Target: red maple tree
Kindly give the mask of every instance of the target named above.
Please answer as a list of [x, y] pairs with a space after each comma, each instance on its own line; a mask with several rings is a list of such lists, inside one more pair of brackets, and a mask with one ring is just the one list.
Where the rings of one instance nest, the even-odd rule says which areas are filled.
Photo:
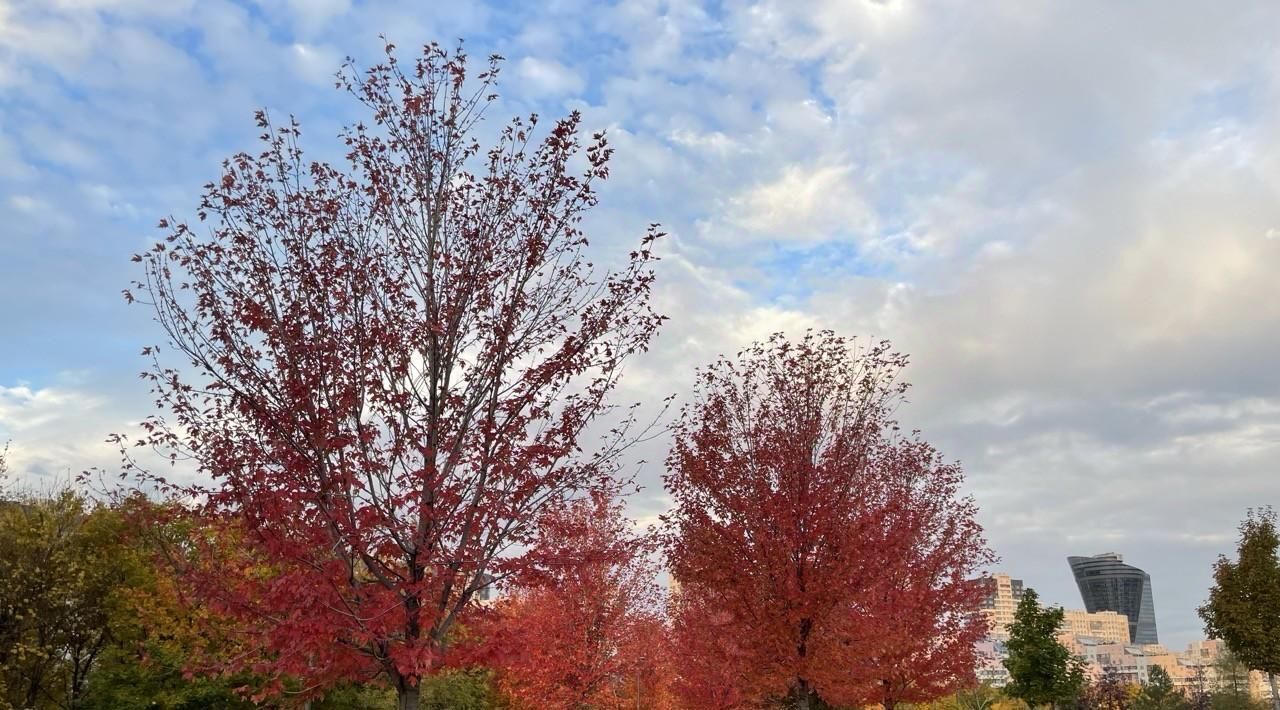
[[[972, 523], [972, 503], [957, 499], [948, 484], [958, 469], [933, 466], [922, 473], [904, 465], [913, 456], [932, 465], [924, 445], [900, 436], [891, 416], [907, 386], [898, 379], [907, 358], [892, 352], [885, 342], [855, 351], [852, 343], [824, 330], [793, 343], [778, 335], [739, 354], [736, 361], [722, 359], [699, 373], [694, 402], [684, 408], [677, 424], [665, 482], [673, 501], [667, 550], [672, 572], [680, 584], [673, 616], [680, 677], [676, 685], [688, 703], [700, 707], [737, 707], [781, 698], [798, 708], [809, 708], [817, 698], [836, 704], [856, 704], [874, 696], [879, 678], [860, 658], [881, 646], [868, 644], [890, 626], [895, 607], [872, 604], [887, 588], [886, 577], [922, 561], [933, 548], [934, 509], [950, 510], [948, 521], [964, 523], [953, 541], [985, 550]], [[912, 627], [929, 638], [952, 618], [944, 612], [938, 628]], [[936, 600], [918, 584], [922, 607]], [[922, 580], [947, 571], [919, 570]]]
[[864, 702], [880, 704], [888, 710], [900, 703], [922, 703], [976, 685], [977, 642], [988, 633], [988, 620], [978, 611], [988, 588], [980, 570], [996, 560], [984, 540], [973, 499], [959, 495], [964, 476], [957, 464], [945, 462], [932, 446], [915, 438], [893, 441], [873, 458], [894, 491], [891, 504], [881, 511], [879, 540], [898, 553], [884, 562], [871, 584], [848, 611], [851, 618], [861, 621], [850, 626], [868, 632], [864, 638], [850, 640], [858, 652], [853, 656], [854, 672], [872, 681]]
[[579, 708], [664, 708], [668, 701], [665, 674], [666, 628], [661, 614], [651, 538], [634, 533], [618, 502], [599, 495], [572, 503], [545, 516], [541, 528], [545, 537], [529, 555], [538, 562], [503, 595], [480, 630], [491, 650], [487, 661], [497, 672], [498, 683], [506, 694], [526, 707], [568, 710]]
[[582, 493], [613, 493], [618, 456], [636, 437], [630, 413], [618, 412], [596, 446], [583, 451], [583, 430], [612, 409], [607, 399], [628, 356], [645, 349], [663, 318], [649, 308], [655, 226], [618, 268], [603, 272], [590, 264], [580, 221], [597, 200], [593, 185], [607, 177], [611, 151], [601, 133], [582, 142], [577, 112], [556, 123], [537, 141], [537, 116], [508, 122], [487, 150], [472, 135], [491, 102], [500, 58], [469, 80], [465, 53], [430, 45], [406, 67], [388, 44], [386, 61], [362, 73], [346, 65], [337, 82], [366, 108], [370, 118], [343, 131], [347, 166], [305, 161], [297, 122], [275, 129], [261, 112], [263, 150], [234, 155], [204, 192], [198, 212], [203, 230], [170, 218], [160, 223], [169, 235], [137, 258], [146, 274], [125, 296], [149, 303], [180, 359], [167, 364], [149, 347], [154, 366], [148, 373], [161, 413], [148, 419], [140, 443], [192, 463], [213, 485], [169, 487], [236, 532], [246, 549], [245, 565], [191, 578], [197, 592], [237, 619], [254, 671], [305, 679], [312, 690], [340, 679], [380, 675], [397, 688], [402, 708], [417, 707], [417, 680], [441, 667], [456, 620], [490, 578], [518, 574], [530, 563], [516, 552], [532, 542], [543, 508]]
[[742, 634], [733, 612], [718, 608], [715, 594], [700, 585], [677, 589], [670, 602], [672, 664], [676, 667], [672, 680], [673, 693], [688, 707], [710, 710], [727, 710], [749, 706], [748, 697], [752, 695], [766, 695], [770, 691], [752, 693], [752, 681], [755, 671], [751, 663], [750, 644], [739, 644], [736, 639]]

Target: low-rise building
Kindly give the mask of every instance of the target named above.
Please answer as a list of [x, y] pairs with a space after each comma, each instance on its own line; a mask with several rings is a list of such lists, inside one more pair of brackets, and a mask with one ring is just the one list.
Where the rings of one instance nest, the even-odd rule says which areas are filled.
[[1114, 611], [1090, 612], [1079, 610], [1065, 610], [1063, 623], [1060, 629], [1060, 636], [1069, 637], [1065, 642], [1069, 645], [1069, 638], [1094, 638], [1108, 643], [1129, 644], [1131, 640], [1129, 634], [1130, 625], [1127, 617]]

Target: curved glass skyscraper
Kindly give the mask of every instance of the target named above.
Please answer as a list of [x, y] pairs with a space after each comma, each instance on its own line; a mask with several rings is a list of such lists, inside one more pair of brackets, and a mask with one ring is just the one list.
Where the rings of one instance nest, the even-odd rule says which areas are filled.
[[1130, 637], [1135, 644], [1156, 644], [1158, 641], [1150, 576], [1142, 570], [1124, 563], [1121, 556], [1116, 553], [1106, 553], [1090, 557], [1072, 556], [1067, 558], [1088, 612], [1113, 611], [1124, 615], [1128, 618]]

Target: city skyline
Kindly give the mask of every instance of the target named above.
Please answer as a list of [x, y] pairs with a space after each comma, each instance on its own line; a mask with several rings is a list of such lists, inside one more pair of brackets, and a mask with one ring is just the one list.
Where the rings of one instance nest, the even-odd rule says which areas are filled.
[[[162, 215], [190, 217], [223, 158], [255, 145], [254, 109], [298, 117], [309, 157], [340, 159], [335, 132], [354, 113], [331, 79], [346, 55], [365, 65], [381, 56], [381, 32], [404, 48], [462, 37], [473, 57], [504, 54], [502, 113], [581, 111], [586, 130], [607, 130], [616, 153], [599, 208], [583, 226], [603, 253], [631, 248], [651, 221], [664, 224], [654, 305], [672, 319], [623, 379], [618, 401], [687, 397], [695, 368], [773, 332], [827, 327], [849, 336], [890, 339], [911, 357], [903, 429], [919, 429], [947, 458], [961, 460], [1000, 568], [1018, 571], [1047, 600], [1070, 600], [1078, 591], [1062, 560], [1081, 551], [1121, 549], [1156, 580], [1159, 638], [1176, 648], [1204, 635], [1195, 608], [1206, 600], [1214, 558], [1234, 552], [1237, 524], [1248, 508], [1279, 503], [1274, 477], [1280, 460], [1280, 304], [1273, 275], [1280, 266], [1280, 82], [1275, 75], [1280, 5], [1252, 1], [1229, 13], [1187, 4], [1143, 2], [1074, 11], [1068, 6], [1006, 6], [974, 14], [963, 2], [942, 3], [928, 12], [905, 2], [551, 2], [540, 8], [494, 1], [458, 4], [424, 13], [409, 2], [218, 0], [51, 2], [0, 0], [0, 203], [6, 258], [0, 261], [0, 433], [19, 484], [41, 488], [91, 467], [113, 468], [119, 458], [106, 436], [130, 431], [152, 408], [138, 352], [161, 337], [142, 309], [128, 309], [118, 294], [138, 273], [128, 258], [162, 235], [153, 228]], [[658, 437], [635, 452], [639, 484], [629, 512], [647, 523], [669, 507], [660, 484], [666, 441]]]

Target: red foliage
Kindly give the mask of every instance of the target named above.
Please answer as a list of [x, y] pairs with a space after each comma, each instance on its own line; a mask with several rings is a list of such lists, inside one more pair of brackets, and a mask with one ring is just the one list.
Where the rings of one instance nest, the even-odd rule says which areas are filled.
[[547, 537], [530, 555], [540, 562], [496, 607], [485, 632], [500, 686], [511, 697], [529, 708], [667, 708], [666, 627], [660, 614], [650, 540], [634, 535], [617, 502], [598, 496], [576, 501], [544, 518], [542, 528]]
[[983, 538], [974, 501], [958, 495], [963, 476], [957, 465], [945, 463], [931, 446], [918, 440], [904, 440], [884, 448], [874, 459], [895, 491], [882, 515], [881, 541], [900, 552], [886, 561], [848, 614], [871, 622], [854, 625], [871, 633], [854, 642], [859, 651], [854, 661], [854, 673], [873, 681], [865, 700], [891, 708], [899, 703], [923, 703], [978, 684], [974, 671], [977, 664], [976, 643], [988, 632], [987, 621], [978, 610], [986, 592], [985, 580], [977, 575], [980, 569], [995, 560]]
[[753, 671], [749, 644], [741, 644], [736, 640], [743, 632], [733, 613], [718, 607], [710, 591], [696, 585], [691, 589], [687, 588], [678, 590], [671, 601], [672, 649], [676, 670], [672, 683], [674, 693], [687, 707], [711, 710], [727, 710], [751, 705], [747, 696], [768, 694], [752, 687]]
[[[568, 495], [614, 492], [617, 457], [635, 438], [625, 413], [596, 450], [583, 453], [579, 436], [604, 412], [625, 358], [645, 348], [663, 318], [650, 311], [654, 228], [616, 272], [594, 273], [578, 223], [596, 201], [593, 184], [606, 177], [610, 151], [602, 134], [581, 145], [577, 113], [557, 122], [540, 143], [533, 140], [537, 117], [510, 122], [486, 152], [470, 134], [490, 101], [497, 57], [468, 90], [465, 55], [430, 45], [412, 66], [401, 67], [389, 45], [387, 62], [359, 75], [348, 66], [338, 82], [371, 112], [371, 125], [357, 124], [344, 132], [349, 167], [304, 162], [296, 122], [276, 131], [261, 112], [263, 152], [235, 155], [205, 190], [198, 214], [210, 227], [199, 232], [178, 220], [162, 220], [168, 237], [138, 259], [146, 275], [126, 296], [149, 301], [181, 362], [167, 365], [148, 347], [158, 409], [138, 443], [193, 462], [213, 486], [169, 487], [236, 534], [244, 548], [243, 563], [189, 578], [195, 591], [239, 622], [247, 650], [243, 664], [261, 673], [297, 675], [316, 687], [341, 679], [384, 674], [412, 704], [417, 679], [444, 663], [450, 629], [490, 576], [521, 575], [531, 563], [511, 552], [531, 543], [543, 507]], [[570, 171], [585, 153], [583, 175]]]
[[[736, 707], [784, 697], [806, 701], [816, 695], [833, 704], [857, 704], [876, 697], [877, 674], [864, 662], [866, 653], [896, 654], [909, 663], [929, 663], [932, 656], [907, 648], [919, 632], [925, 645], [952, 631], [953, 618], [963, 618], [973, 586], [964, 581], [987, 556], [970, 500], [955, 498], [959, 469], [940, 465], [927, 445], [899, 437], [890, 416], [906, 387], [896, 379], [906, 360], [883, 343], [855, 353], [849, 342], [823, 331], [792, 344], [780, 336], [740, 353], [736, 363], [723, 359], [699, 374], [695, 402], [683, 409], [668, 462], [667, 488], [674, 499], [668, 553], [672, 571], [681, 584], [673, 615], [679, 659], [677, 686], [686, 702], [697, 707]], [[958, 607], [939, 598], [939, 587], [957, 581]], [[944, 533], [959, 549], [952, 560], [934, 537]], [[931, 679], [932, 669], [912, 666], [901, 674], [916, 679]], [[912, 605], [921, 610], [896, 628], [893, 616]], [[945, 609], [932, 627], [924, 621], [934, 603]], [[905, 591], [891, 596], [891, 580]]]

